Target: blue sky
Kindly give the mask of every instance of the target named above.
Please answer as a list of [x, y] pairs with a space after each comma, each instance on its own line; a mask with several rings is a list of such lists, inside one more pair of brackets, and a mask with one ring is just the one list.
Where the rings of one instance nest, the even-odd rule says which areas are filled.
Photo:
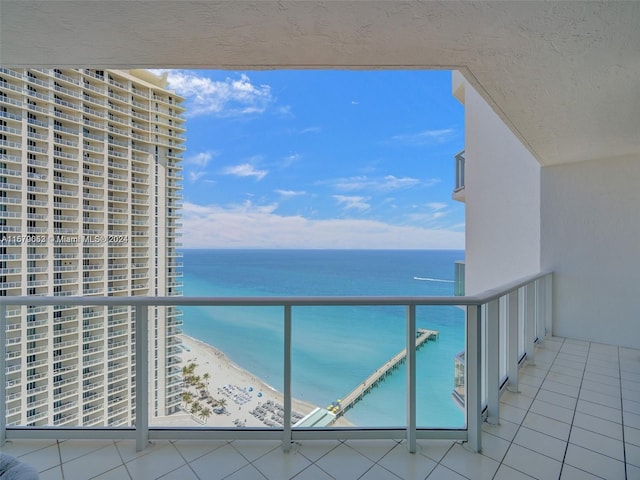
[[186, 98], [186, 150], [183, 156], [184, 172], [183, 244], [185, 248], [464, 248], [464, 205], [452, 200], [454, 166], [453, 155], [464, 148], [464, 108], [451, 96], [451, 73], [447, 71], [252, 71], [248, 72], [172, 70], [168, 72], [169, 88]]

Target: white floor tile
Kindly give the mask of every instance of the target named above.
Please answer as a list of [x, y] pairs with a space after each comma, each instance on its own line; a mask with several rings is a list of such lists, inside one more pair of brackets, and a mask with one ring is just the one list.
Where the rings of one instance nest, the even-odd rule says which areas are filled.
[[294, 477], [295, 480], [334, 480], [331, 476], [316, 466], [311, 464], [307, 469], [304, 470]]
[[423, 479], [438, 465], [434, 461], [421, 454], [410, 455], [404, 445], [397, 445], [395, 448], [381, 459], [378, 464], [404, 479]]
[[536, 413], [531, 412], [526, 416], [522, 425], [533, 430], [546, 434], [564, 441], [568, 441], [570, 430], [570, 425], [560, 422], [554, 420]]
[[528, 472], [535, 473], [536, 478], [543, 479], [555, 479], [559, 478], [562, 463], [551, 458], [520, 446], [516, 444], [512, 444], [504, 459], [503, 463], [513, 468], [522, 472]]
[[501, 419], [499, 425], [492, 425], [487, 423], [483, 423], [482, 426], [483, 431], [499, 437], [503, 439], [508, 441], [512, 441], [515, 436], [517, 431], [519, 427], [519, 424], [507, 421], [508, 420]]
[[[277, 448], [262, 456], [253, 462], [253, 465], [268, 478], [276, 480], [279, 479], [292, 478], [309, 466], [311, 462], [301, 454], [294, 451], [288, 453], [284, 453], [281, 448]], [[241, 449], [243, 455], [244, 453]]]
[[527, 475], [512, 468], [504, 464], [502, 464], [499, 468], [493, 480], [529, 480], [535, 478]]
[[620, 388], [620, 379], [616, 377], [612, 377], [610, 376], [588, 371], [584, 373], [583, 379], [599, 383], [610, 386], [614, 388]]
[[466, 478], [453, 471], [442, 465], [438, 465], [432, 472], [429, 476], [427, 480], [466, 480]]
[[246, 440], [235, 440], [230, 445], [234, 448], [244, 457], [250, 462], [252, 462], [261, 457], [273, 451], [277, 451], [279, 454], [283, 454], [282, 446], [282, 442], [278, 440], [266, 440], [262, 441]]
[[622, 442], [606, 436], [576, 427], [573, 427], [570, 434], [569, 443], [588, 449], [613, 458], [620, 461], [624, 461], [624, 450]]
[[499, 466], [499, 462], [482, 455], [477, 454], [469, 451], [461, 445], [456, 444], [445, 456], [440, 463], [454, 471], [470, 479], [483, 479], [492, 478]]
[[20, 456], [19, 460], [32, 466], [40, 472], [44, 471], [61, 464], [59, 451], [57, 443], [45, 448]]
[[589, 473], [567, 464], [564, 464], [562, 470], [560, 480], [596, 480], [602, 478], [593, 475]]
[[52, 446], [57, 446], [57, 440], [9, 440], [4, 443], [6, 444], [0, 446], [2, 452], [16, 457], [20, 457], [30, 453], [39, 451]]
[[531, 406], [530, 411], [553, 419], [564, 423], [571, 424], [575, 410], [566, 408], [543, 401], [536, 399]]
[[[124, 466], [120, 466], [91, 479], [92, 480], [127, 480], [131, 479], [130, 475]], [[185, 477], [185, 480], [188, 480], [188, 477]], [[134, 479], [137, 480], [145, 480], [143, 479]]]
[[368, 470], [373, 465], [372, 461], [346, 445], [342, 444], [328, 453], [315, 463], [318, 466], [335, 478], [358, 478]]
[[[393, 440], [349, 440], [344, 443], [376, 463], [378, 461], [384, 456], [398, 446], [398, 442]], [[409, 456], [408, 451], [404, 445], [402, 447]]]
[[617, 423], [606, 420], [585, 414], [581, 412], [576, 412], [574, 417], [573, 426], [611, 437], [617, 440], [622, 440], [622, 425]]
[[[500, 399], [501, 402], [524, 410], [528, 410], [530, 406], [533, 401], [532, 397], [527, 396], [517, 393], [508, 392], [504, 392]], [[521, 387], [525, 385], [523, 384]]]
[[[244, 467], [226, 477], [225, 476], [225, 480], [265, 480], [267, 477], [251, 464], [249, 464]], [[291, 477], [277, 477], [277, 480], [284, 480]], [[210, 477], [202, 477], [205, 478], [212, 478]], [[274, 477], [273, 480], [276, 480]]]
[[570, 375], [565, 375], [561, 373], [550, 371], [546, 378], [547, 379], [565, 385], [576, 387], [580, 387], [582, 379], [578, 377]]
[[62, 462], [68, 462], [74, 459], [103, 448], [109, 445], [113, 445], [114, 441], [102, 440], [88, 440], [66, 440], [59, 443], [59, 446]]
[[586, 390], [596, 392], [613, 396], [620, 396], [620, 388], [594, 381], [585, 379], [582, 383], [581, 388], [582, 391]]
[[640, 447], [627, 442], [625, 446], [626, 461], [630, 464], [640, 468]]
[[[418, 453], [438, 462], [445, 456], [455, 443], [447, 440], [416, 440], [417, 452]], [[403, 441], [399, 446], [406, 449], [406, 445]]]
[[581, 390], [579, 398], [580, 399], [606, 406], [611, 408], [620, 409], [621, 407], [621, 399], [620, 395], [619, 390], [612, 395], [597, 392], [588, 390]]
[[228, 441], [218, 440], [209, 440], [205, 441], [199, 440], [180, 440], [174, 442], [174, 446], [180, 453], [188, 463], [216, 449], [227, 445]]
[[577, 404], [576, 410], [580, 412], [617, 423], [622, 423], [622, 415], [620, 410], [597, 404], [580, 399]]
[[624, 424], [633, 428], [640, 429], [640, 415], [628, 412], [624, 412]]
[[[48, 470], [39, 473], [39, 480], [63, 480], [63, 476], [62, 471], [60, 466], [56, 466]], [[128, 479], [128, 476], [119, 478], [123, 479]]]
[[553, 380], [547, 378], [541, 386], [541, 389], [561, 394], [575, 398], [577, 398], [579, 394], [580, 390], [579, 386], [570, 385]]
[[123, 464], [122, 460], [114, 444], [112, 443], [98, 450], [95, 450], [82, 456], [78, 457], [73, 460], [63, 463], [62, 467], [65, 478], [86, 478], [87, 472], [91, 472], [91, 476], [96, 476], [109, 471]]
[[583, 369], [577, 368], [567, 367], [560, 365], [554, 364], [550, 369], [550, 373], [557, 373], [563, 375], [572, 377], [576, 379], [582, 378], [584, 372]]
[[624, 426], [624, 438], [625, 442], [630, 443], [637, 446], [640, 446], [640, 429], [633, 428], [628, 426]]
[[365, 474], [361, 476], [359, 480], [401, 480], [401, 477], [400, 477], [378, 465], [374, 465], [371, 469], [368, 470]]
[[487, 433], [487, 434], [482, 435], [482, 454], [499, 462], [501, 462], [506, 452], [509, 447], [510, 443], [503, 439], [499, 437]]
[[544, 377], [540, 377], [526, 374], [522, 374], [519, 376], [519, 380], [520, 384], [525, 384], [530, 386], [533, 387], [539, 388], [542, 383], [543, 383], [544, 379]]
[[636, 467], [632, 465], [627, 465], [627, 480], [640, 480], [640, 467]]
[[545, 402], [562, 407], [574, 410], [577, 400], [575, 397], [564, 395], [562, 394], [541, 389], [536, 397], [536, 401], [541, 401]]
[[623, 377], [622, 382], [621, 380], [623, 392], [625, 389], [629, 392], [633, 392], [640, 393], [640, 382], [637, 382], [629, 380]]
[[583, 448], [572, 444], [568, 444], [567, 453], [565, 459], [565, 463], [570, 465], [587, 471], [597, 476], [608, 479], [617, 480], [624, 478], [624, 463], [618, 461], [614, 459]]
[[230, 445], [226, 445], [211, 452], [197, 459], [190, 463], [191, 467], [200, 478], [209, 480], [220, 479], [225, 477], [233, 473], [248, 464], [248, 461], [241, 455]]
[[640, 384], [640, 372], [633, 372], [626, 370], [622, 372], [622, 378], [627, 381], [631, 381]]
[[337, 441], [315, 440], [306, 440], [298, 443], [294, 443], [292, 447], [292, 451], [298, 452], [303, 455], [311, 461], [314, 462], [316, 461], [341, 444], [342, 443]]
[[593, 365], [588, 364], [585, 370], [586, 373], [594, 373], [603, 375], [611, 377], [620, 378], [620, 371], [618, 366], [612, 367], [608, 367]]
[[136, 479], [143, 476], [155, 478], [175, 470], [186, 463], [174, 446], [169, 444], [150, 453], [134, 459], [126, 463], [126, 467], [132, 477]]
[[564, 457], [566, 446], [566, 442], [550, 436], [525, 427], [521, 427], [518, 432], [514, 440], [514, 443], [559, 461], [562, 461]]
[[[640, 414], [640, 402], [628, 399], [624, 399], [622, 403], [624, 412], [628, 412], [636, 414]], [[638, 396], [638, 399], [640, 399], [640, 396]]]
[[500, 402], [500, 418], [518, 424], [522, 422], [527, 413], [527, 410], [522, 409]]
[[184, 465], [176, 470], [172, 471], [161, 477], [157, 480], [199, 480], [192, 470], [190, 469], [188, 465]]

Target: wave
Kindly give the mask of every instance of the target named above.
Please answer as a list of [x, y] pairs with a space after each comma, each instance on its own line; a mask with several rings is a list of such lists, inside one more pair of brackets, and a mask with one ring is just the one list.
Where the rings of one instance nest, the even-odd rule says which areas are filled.
[[424, 277], [420, 277], [414, 276], [413, 278], [414, 280], [425, 281], [437, 282], [448, 283], [454, 283], [456, 282], [452, 280], [440, 279]]

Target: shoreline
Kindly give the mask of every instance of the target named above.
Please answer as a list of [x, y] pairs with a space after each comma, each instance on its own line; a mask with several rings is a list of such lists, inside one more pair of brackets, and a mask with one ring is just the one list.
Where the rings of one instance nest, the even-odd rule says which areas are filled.
[[[202, 396], [195, 387], [183, 386], [183, 391], [189, 391], [197, 402], [211, 411], [211, 415], [205, 418], [200, 418], [184, 410], [188, 406], [184, 403], [180, 404], [183, 410], [169, 416], [154, 418], [151, 422], [156, 425], [169, 426], [203, 426], [240, 428], [247, 427], [281, 427], [284, 394], [252, 373], [244, 369], [228, 358], [226, 354], [217, 348], [183, 333], [182, 338], [183, 344], [183, 368], [195, 362], [194, 375], [201, 378], [208, 373], [207, 388], [210, 397]], [[292, 411], [293, 423], [315, 410], [319, 406], [292, 397]], [[348, 420], [340, 417], [333, 426], [351, 426]], [[218, 400], [225, 400], [224, 412], [220, 414], [220, 408], [214, 408]]]

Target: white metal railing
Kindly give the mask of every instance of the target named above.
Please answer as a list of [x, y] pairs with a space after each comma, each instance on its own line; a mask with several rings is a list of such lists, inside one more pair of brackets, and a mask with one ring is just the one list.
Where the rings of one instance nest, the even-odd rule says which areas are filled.
[[[66, 306], [84, 306], [135, 307], [135, 427], [73, 428], [7, 426], [6, 415], [0, 415], [0, 443], [13, 438], [93, 438], [136, 439], [137, 450], [143, 450], [150, 439], [196, 439], [200, 438], [239, 439], [281, 439], [285, 450], [289, 449], [294, 440], [350, 438], [406, 438], [409, 451], [415, 452], [417, 438], [465, 439], [474, 451], [481, 452], [481, 423], [486, 413], [487, 422], [494, 423], [499, 419], [499, 397], [502, 386], [518, 391], [518, 367], [523, 358], [535, 363], [535, 343], [551, 331], [552, 273], [539, 273], [475, 296], [445, 297], [141, 297], [61, 297], [30, 296], [0, 297], [0, 372], [6, 372], [7, 318], [8, 306], [42, 306], [59, 305], [62, 300]], [[165, 428], [149, 426], [149, 308], [158, 306], [283, 307], [284, 353], [283, 364], [284, 424], [282, 428], [265, 429]], [[310, 429], [292, 428], [291, 414], [292, 410], [291, 374], [292, 360], [292, 308], [303, 306], [404, 306], [406, 310], [407, 421], [405, 427], [393, 429], [353, 428]], [[416, 422], [416, 310], [417, 306], [464, 306], [466, 311], [465, 394], [466, 428], [437, 430], [418, 428]], [[6, 412], [6, 381], [0, 383], [0, 412]], [[505, 368], [501, 368], [501, 358], [506, 359]]]

